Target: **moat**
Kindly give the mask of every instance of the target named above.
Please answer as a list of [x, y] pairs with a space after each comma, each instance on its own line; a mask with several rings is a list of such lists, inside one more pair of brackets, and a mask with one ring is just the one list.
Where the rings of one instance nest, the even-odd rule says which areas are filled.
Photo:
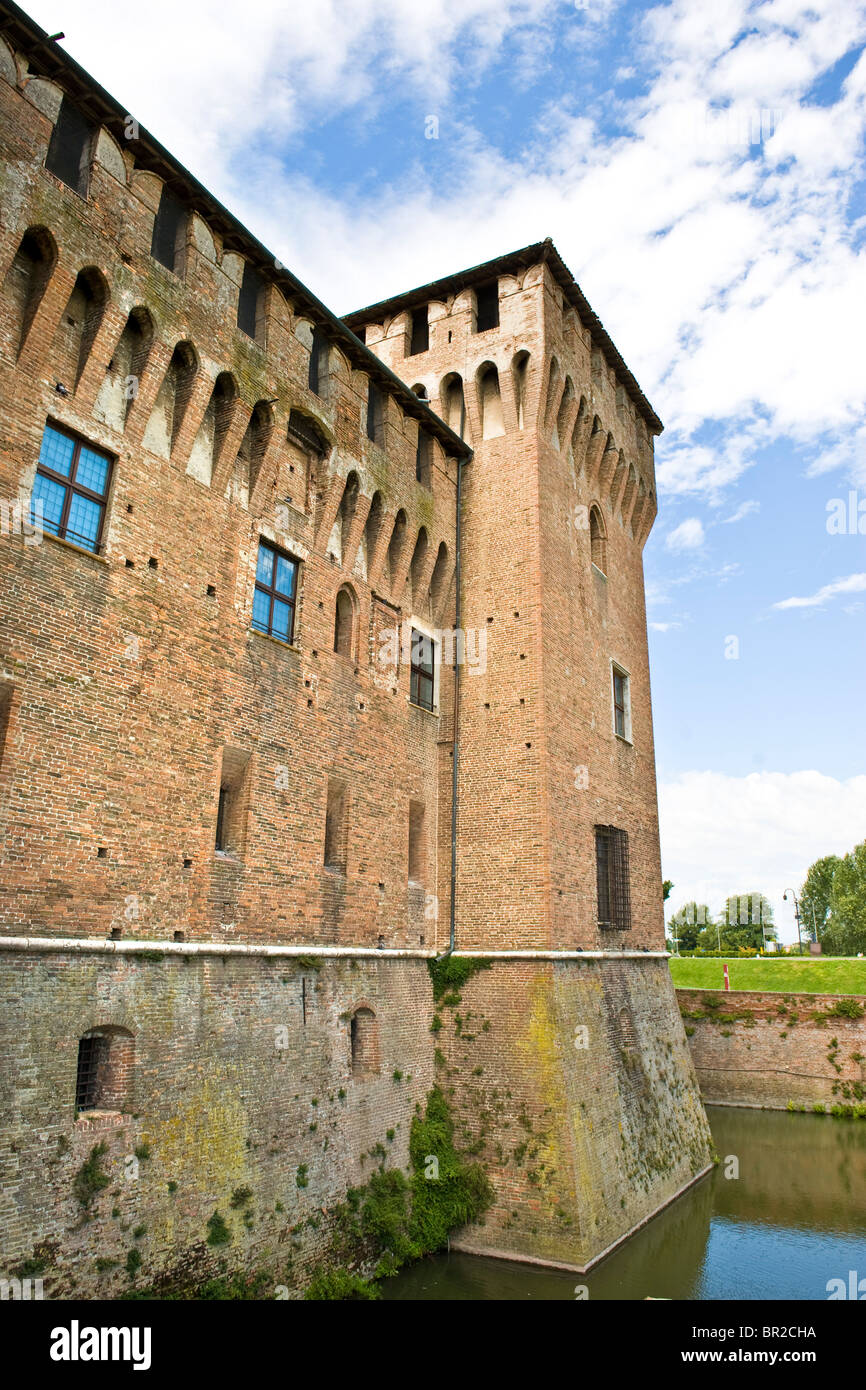
[[[589, 1300], [642, 1299], [648, 1296], [678, 1300], [770, 1299], [827, 1300], [830, 1279], [848, 1280], [851, 1269], [866, 1278], [866, 1123], [800, 1114], [710, 1106], [706, 1107], [721, 1162], [713, 1172], [586, 1276], [456, 1253], [422, 1261], [382, 1284], [382, 1298], [402, 1300], [575, 1300], [577, 1284], [587, 1287]], [[729, 1155], [738, 1159], [739, 1177], [725, 1177]]]

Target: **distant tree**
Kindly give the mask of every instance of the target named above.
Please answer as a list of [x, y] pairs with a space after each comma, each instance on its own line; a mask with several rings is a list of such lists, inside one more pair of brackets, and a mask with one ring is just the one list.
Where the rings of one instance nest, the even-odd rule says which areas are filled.
[[810, 866], [799, 894], [801, 921], [801, 933], [810, 940], [821, 939], [830, 917], [833, 882], [836, 870], [842, 861], [837, 855], [829, 855], [818, 860]]
[[776, 932], [773, 922], [773, 906], [765, 896], [757, 892], [731, 895], [727, 898], [721, 922], [722, 949], [736, 949], [742, 947], [760, 949], [765, 939], [776, 939]]
[[712, 923], [712, 916], [708, 906], [691, 901], [674, 913], [668, 923], [671, 936], [677, 939], [681, 950], [693, 950], [699, 945], [699, 937], [703, 928]]
[[672, 881], [667, 879], [663, 881], [663, 901], [667, 901], [674, 886]]
[[838, 861], [832, 875], [829, 918], [822, 934], [822, 943], [826, 951], [833, 954], [855, 955], [859, 952], [866, 952], [866, 840]]

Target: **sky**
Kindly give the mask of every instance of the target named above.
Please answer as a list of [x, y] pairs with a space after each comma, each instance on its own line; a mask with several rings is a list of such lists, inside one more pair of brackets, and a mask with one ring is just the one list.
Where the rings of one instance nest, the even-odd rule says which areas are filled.
[[862, 725], [866, 679], [866, 356], [862, 345], [866, 287], [866, 0], [722, 0], [640, 4], [593, 0], [311, 0], [305, 3], [150, 0], [146, 13], [105, 0], [29, 0], [28, 11], [79, 61], [337, 313], [343, 313], [550, 235], [667, 427], [656, 443], [659, 514], [645, 554], [663, 871], [675, 883], [670, 908], [696, 898], [718, 911], [728, 893], [764, 891], [786, 940], [794, 934], [790, 900], [813, 860], [866, 839], [866, 761]]

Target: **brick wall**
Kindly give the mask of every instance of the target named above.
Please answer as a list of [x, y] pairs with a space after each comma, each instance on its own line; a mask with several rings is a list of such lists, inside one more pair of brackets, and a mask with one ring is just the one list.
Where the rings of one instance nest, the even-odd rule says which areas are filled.
[[[6, 1059], [1, 1082], [4, 1123], [0, 1139], [0, 1272], [6, 1273], [21, 1260], [43, 1257], [46, 1297], [108, 1297], [130, 1284], [125, 1259], [134, 1247], [143, 1256], [138, 1283], [205, 1278], [221, 1269], [264, 1270], [278, 1284], [301, 1290], [329, 1242], [328, 1213], [352, 1185], [363, 1185], [380, 1160], [371, 1150], [381, 1144], [389, 1166], [407, 1167], [409, 1129], [416, 1102], [423, 1101], [432, 1084], [431, 989], [424, 961], [298, 961], [290, 959], [83, 957], [61, 949], [44, 956], [0, 952], [0, 987], [6, 1000], [0, 1042]], [[126, 1029], [135, 1046], [134, 1081], [123, 1110], [74, 1113], [78, 1039], [105, 1024]], [[102, 1166], [111, 1183], [84, 1209], [76, 1195], [75, 1180], [96, 1143], [108, 1145]], [[375, 1013], [376, 1049], [363, 1068], [351, 1066], [350, 1018], [362, 1006]], [[228, 1222], [232, 1242], [215, 1248], [207, 1243], [208, 1221], [216, 1210]], [[235, 1192], [252, 1193], [240, 1208], [231, 1205]]]
[[866, 1007], [866, 1000], [852, 996], [822, 995], [786, 995], [748, 991], [727, 992], [677, 989], [677, 999], [684, 1018], [703, 1100], [784, 1109], [790, 1100], [799, 1105], [863, 1104], [866, 1096], [866, 1017], [855, 1019], [830, 1014], [844, 997]]

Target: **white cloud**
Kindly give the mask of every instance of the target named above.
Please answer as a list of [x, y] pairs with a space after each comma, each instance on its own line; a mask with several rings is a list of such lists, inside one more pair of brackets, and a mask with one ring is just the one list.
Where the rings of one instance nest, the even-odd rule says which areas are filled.
[[[840, 467], [865, 478], [860, 323], [851, 306], [866, 299], [866, 253], [848, 219], [849, 197], [860, 175], [866, 100], [866, 56], [860, 57], [832, 104], [806, 102], [813, 81], [866, 37], [865, 0], [717, 0], [703, 11], [690, 0], [655, 5], [639, 17], [631, 40], [616, 57], [623, 78], [632, 67], [647, 81], [638, 98], [587, 101], [581, 74], [613, 7], [607, 0], [571, 8], [552, 0], [321, 0], [299, 7], [258, 0], [246, 6], [240, 43], [235, 5], [216, 0], [205, 9], [152, 0], [146, 25], [108, 0], [81, 0], [67, 47], [339, 313], [551, 234], [668, 426], [658, 448], [659, 489], [714, 500], [754, 464], [760, 446], [785, 436], [802, 449], [805, 467]], [[574, 72], [573, 87], [524, 121], [525, 146], [505, 155], [468, 124], [471, 91], [503, 59], [524, 83], [542, 77], [547, 63]], [[383, 160], [394, 146], [402, 163], [392, 183], [361, 164], [336, 195], [327, 190], [327, 120], [348, 115], [361, 134], [394, 107], [411, 128], [384, 127]], [[706, 422], [716, 422], [720, 442], [711, 449], [695, 441]], [[440, 116], [440, 141], [424, 141], [424, 113]], [[44, 0], [29, 0], [37, 18], [51, 28], [54, 11]], [[760, 146], [743, 147], [742, 127], [759, 130]]]
[[811, 608], [823, 606], [826, 602], [840, 594], [866, 591], [866, 573], [856, 573], [823, 586], [813, 595], [806, 597], [791, 597], [773, 604], [775, 609]]
[[763, 772], [737, 778], [714, 772], [691, 771], [658, 787], [663, 874], [676, 885], [666, 907], [667, 917], [688, 901], [705, 902], [717, 913], [730, 893], [764, 892], [773, 904], [776, 922], [786, 939], [796, 939], [792, 903], [781, 901], [786, 888], [798, 892], [811, 863], [829, 853], [844, 854], [866, 837], [866, 775], [840, 781], [811, 770], [788, 774]]
[[671, 630], [681, 627], [683, 625], [678, 621], [653, 621], [648, 624], [650, 630], [661, 633], [665, 633]]
[[744, 502], [729, 516], [721, 520], [719, 524], [734, 524], [755, 513], [760, 510], [760, 501], [751, 499]]
[[705, 536], [703, 525], [699, 519], [693, 517], [686, 519], [666, 536], [665, 545], [667, 549], [675, 551], [689, 550], [699, 548], [704, 544]]

